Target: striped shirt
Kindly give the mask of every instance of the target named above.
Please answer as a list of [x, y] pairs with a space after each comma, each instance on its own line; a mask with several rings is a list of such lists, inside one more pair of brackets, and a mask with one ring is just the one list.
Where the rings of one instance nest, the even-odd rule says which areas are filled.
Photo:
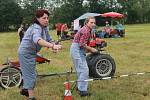
[[89, 27], [85, 25], [86, 26], [84, 26], [75, 34], [74, 38], [73, 43], [79, 43], [80, 47], [84, 47], [89, 43], [91, 36], [91, 29]]

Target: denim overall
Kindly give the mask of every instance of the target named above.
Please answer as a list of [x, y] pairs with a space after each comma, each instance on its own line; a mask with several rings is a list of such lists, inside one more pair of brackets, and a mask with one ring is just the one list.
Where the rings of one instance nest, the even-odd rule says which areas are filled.
[[40, 38], [41, 38], [47, 41], [51, 41], [51, 38], [48, 33], [48, 28], [46, 27], [42, 29], [38, 24], [32, 24], [34, 25], [30, 26], [26, 32], [24, 37], [19, 47], [18, 52], [19, 61], [21, 68], [22, 75], [23, 81], [23, 88], [26, 89], [34, 89], [36, 81], [36, 75], [37, 77], [35, 68], [36, 66], [36, 57], [37, 51], [38, 53], [41, 48], [41, 46], [37, 43]]

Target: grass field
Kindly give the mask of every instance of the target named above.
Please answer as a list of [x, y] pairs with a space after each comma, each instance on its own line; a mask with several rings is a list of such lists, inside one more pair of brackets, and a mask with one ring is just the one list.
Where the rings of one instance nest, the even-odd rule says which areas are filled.
[[[126, 37], [124, 38], [120, 38], [106, 39], [108, 46], [104, 49], [106, 49], [106, 53], [108, 53], [115, 59], [116, 65], [117, 66], [115, 75], [129, 74], [139, 72], [150, 72], [150, 24], [139, 24], [137, 25], [126, 25]], [[94, 81], [89, 83], [89, 89], [92, 93], [92, 96], [88, 97], [83, 97], [81, 98], [76, 91], [73, 91], [72, 96], [73, 96], [73, 100], [150, 100], [150, 74], [146, 74], [144, 75], [135, 76], [129, 77], [120, 78], [109, 80], [102, 80]], [[38, 100], [63, 100], [64, 90], [63, 82], [65, 82], [66, 78], [65, 76], [54, 76], [52, 77], [38, 78], [35, 90], [35, 93]], [[44, 55], [42, 56], [52, 59], [50, 64], [45, 64], [37, 65], [38, 74], [39, 73], [61, 72], [69, 70], [72, 65], [73, 67], [70, 57], [69, 53], [70, 41], [64, 41], [63, 43], [62, 41], [63, 48], [59, 53], [55, 54], [50, 51], [52, 50], [45, 51], [45, 49], [42, 49], [41, 53]], [[19, 43], [19, 40], [16, 32], [12, 32], [8, 33], [0, 33], [0, 64], [4, 63], [5, 62], [7, 57], [15, 59], [17, 59], [17, 51]], [[19, 88], [15, 88], [6, 90], [0, 88], [0, 100], [24, 100], [24, 96], [23, 98], [19, 93]], [[51, 35], [56, 39], [55, 32], [56, 31], [51, 31]], [[75, 80], [75, 75], [71, 75], [71, 80]]]

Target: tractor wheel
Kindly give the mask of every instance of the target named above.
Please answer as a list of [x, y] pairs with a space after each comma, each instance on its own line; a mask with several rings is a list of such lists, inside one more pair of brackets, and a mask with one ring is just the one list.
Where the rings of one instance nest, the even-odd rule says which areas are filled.
[[[92, 59], [97, 57], [97, 55], [90, 54], [86, 56], [87, 66], [88, 64], [89, 70], [89, 76], [92, 77], [93, 75], [92, 67], [93, 65], [93, 60], [95, 59]], [[99, 55], [99, 54], [98, 53], [98, 55]]]
[[1, 73], [0, 76], [0, 82], [1, 86], [5, 89], [9, 88], [18, 87], [21, 85], [22, 81], [22, 77], [20, 69], [17, 68], [12, 66], [8, 66], [8, 67], [3, 68], [0, 73]]
[[[90, 76], [94, 77], [95, 78], [109, 77], [109, 76], [113, 76], [115, 72], [115, 69], [116, 69], [116, 65], [115, 65], [114, 59], [109, 55], [108, 54], [99, 54], [99, 55], [93, 55], [93, 56], [91, 56], [89, 55], [90, 57], [87, 58], [88, 60], [87, 61], [88, 62], [88, 66], [89, 66], [89, 72], [90, 72]], [[89, 58], [91, 57], [91, 59], [88, 59]]]

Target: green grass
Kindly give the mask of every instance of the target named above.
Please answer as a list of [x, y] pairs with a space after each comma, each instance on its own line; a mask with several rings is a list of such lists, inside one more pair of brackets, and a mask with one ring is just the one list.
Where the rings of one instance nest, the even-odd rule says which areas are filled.
[[[137, 72], [141, 72], [150, 71], [150, 24], [138, 24], [136, 25], [126, 25], [126, 37], [124, 38], [106, 39], [107, 43], [108, 43], [108, 47], [104, 48], [106, 49], [106, 53], [108, 53], [115, 59], [116, 65], [117, 66], [115, 75], [128, 74]], [[89, 89], [93, 94], [92, 96], [88, 97], [81, 98], [76, 91], [73, 91], [72, 95], [74, 100], [149, 100], [150, 96], [150, 83], [149, 74], [145, 74], [145, 75], [120, 78], [109, 80], [101, 80], [97, 81], [89, 82]], [[60, 77], [56, 76], [51, 77], [39, 78], [38, 77], [35, 91], [36, 97], [40, 100], [62, 100], [64, 93], [64, 88], [63, 83], [66, 79], [65, 75]], [[45, 64], [37, 65], [38, 74], [39, 73], [61, 72], [69, 70], [72, 65], [73, 67], [70, 57], [69, 53], [69, 49], [71, 42], [69, 41], [64, 41], [63, 43], [62, 41], [63, 48], [59, 53], [55, 54], [50, 51], [52, 50], [45, 51], [45, 49], [42, 49], [41, 53], [42, 51], [43, 56], [52, 59], [50, 64]], [[0, 33], [0, 64], [4, 63], [7, 57], [15, 59], [17, 59], [17, 49], [19, 44], [19, 40], [17, 34], [17, 32], [13, 32], [9, 33]], [[12, 88], [14, 89], [10, 89], [6, 90], [0, 89], [0, 99], [3, 100], [23, 100], [23, 97], [19, 95], [19, 88]], [[56, 39], [55, 31], [51, 31], [52, 36]], [[71, 75], [71, 80], [76, 80], [75, 75]]]

